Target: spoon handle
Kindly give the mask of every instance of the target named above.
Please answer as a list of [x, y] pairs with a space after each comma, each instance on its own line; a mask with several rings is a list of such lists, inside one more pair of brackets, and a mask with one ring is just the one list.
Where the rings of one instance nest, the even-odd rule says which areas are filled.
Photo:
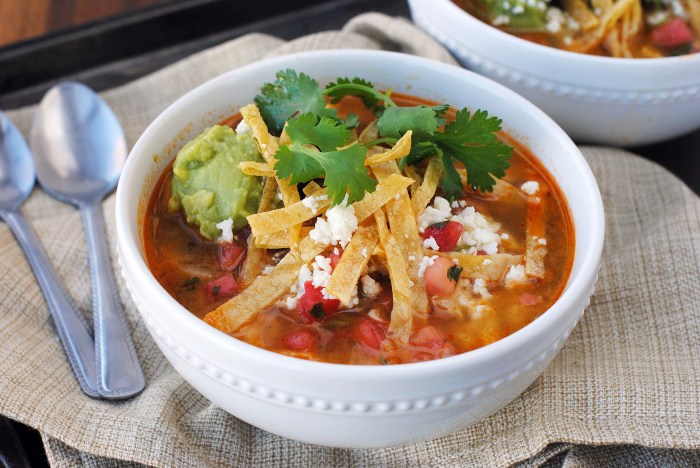
[[128, 329], [122, 305], [119, 299], [105, 235], [105, 227], [100, 202], [80, 205], [80, 209], [85, 229], [92, 280], [95, 347], [97, 370], [97, 389], [104, 398], [115, 399], [129, 398], [141, 392], [146, 384]]
[[94, 344], [89, 328], [83, 318], [77, 311], [69, 297], [59, 282], [43, 251], [34, 231], [19, 212], [3, 212], [3, 217], [21, 246], [39, 284], [45, 298], [70, 364], [84, 393], [91, 397], [99, 398], [100, 396], [95, 387], [96, 378]]

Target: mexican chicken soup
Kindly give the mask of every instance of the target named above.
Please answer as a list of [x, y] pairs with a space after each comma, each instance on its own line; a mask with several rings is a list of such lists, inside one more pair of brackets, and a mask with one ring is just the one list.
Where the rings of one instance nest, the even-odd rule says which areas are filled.
[[459, 110], [388, 91], [381, 92], [361, 78], [339, 79], [323, 88], [309, 76], [290, 70], [278, 72], [276, 82], [265, 84], [254, 103], [188, 142], [159, 180], [149, 202], [143, 231], [147, 264], [159, 282], [183, 306], [214, 327], [258, 347], [304, 359], [351, 364], [395, 364], [437, 359], [479, 348], [517, 331], [546, 311], [562, 293], [572, 266], [575, 240], [571, 216], [560, 188], [538, 160], [501, 130], [501, 120], [482, 111]]

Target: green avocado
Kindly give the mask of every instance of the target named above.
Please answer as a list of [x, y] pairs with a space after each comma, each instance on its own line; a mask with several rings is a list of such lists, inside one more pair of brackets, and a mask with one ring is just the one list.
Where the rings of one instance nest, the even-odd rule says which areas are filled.
[[244, 175], [237, 166], [244, 161], [263, 161], [258, 148], [250, 133], [238, 135], [230, 127], [216, 125], [209, 128], [188, 143], [179, 151], [173, 165], [172, 196], [169, 207], [176, 210], [182, 207], [188, 222], [199, 227], [200, 233], [209, 240], [213, 240], [221, 236], [221, 230], [215, 225], [230, 218], [233, 222], [233, 229], [237, 230], [247, 225], [246, 216], [257, 212], [262, 191], [262, 181], [260, 177]]

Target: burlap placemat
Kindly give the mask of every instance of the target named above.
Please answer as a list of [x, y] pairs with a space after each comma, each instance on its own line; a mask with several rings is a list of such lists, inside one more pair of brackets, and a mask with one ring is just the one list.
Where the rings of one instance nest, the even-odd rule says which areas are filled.
[[[0, 224], [0, 332], [0, 413], [41, 430], [50, 462], [57, 466], [107, 466], [137, 463], [160, 466], [376, 466], [502, 466], [522, 461], [523, 466], [700, 465], [700, 417], [700, 330], [700, 200], [686, 186], [659, 166], [623, 151], [599, 148], [582, 148], [602, 188], [607, 218], [606, 248], [597, 291], [586, 314], [555, 361], [524, 394], [494, 416], [466, 430], [430, 442], [386, 450], [342, 450], [312, 446], [272, 435], [245, 423], [215, 407], [184, 382], [159, 353], [121, 282], [119, 291], [148, 384], [141, 396], [119, 404], [94, 400], [82, 395], [63, 353], [38, 285], [9, 229]], [[342, 31], [317, 34], [286, 43], [269, 36], [249, 35], [198, 54], [126, 86], [103, 93], [123, 123], [130, 144], [134, 143], [147, 124], [173, 100], [213, 76], [264, 57], [302, 50], [333, 48], [364, 48], [397, 50], [454, 63], [445, 50], [405, 21], [369, 13], [353, 19]], [[71, 296], [86, 315], [90, 309], [90, 286], [85, 246], [78, 212], [36, 189], [23, 209]], [[29, 108], [8, 113], [26, 135], [34, 109]], [[113, 195], [104, 204], [112, 249], [114, 245]]]

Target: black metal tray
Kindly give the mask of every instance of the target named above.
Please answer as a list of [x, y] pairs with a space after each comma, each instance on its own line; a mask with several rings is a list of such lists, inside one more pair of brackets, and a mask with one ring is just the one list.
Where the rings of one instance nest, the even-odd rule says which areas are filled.
[[[0, 109], [6, 110], [36, 103], [54, 83], [67, 79], [81, 81], [99, 91], [123, 84], [199, 51], [251, 32], [261, 32], [288, 40], [317, 31], [339, 29], [352, 17], [364, 12], [374, 11], [409, 18], [409, 12], [405, 0], [257, 0], [253, 2], [233, 2], [229, 0], [180, 0], [0, 48]], [[684, 180], [696, 193], [700, 193], [700, 130], [668, 142], [629, 149], [657, 162]], [[0, 467], [48, 466], [39, 434], [28, 427], [0, 416]], [[258, 19], [261, 11], [268, 15], [263, 19]]]

